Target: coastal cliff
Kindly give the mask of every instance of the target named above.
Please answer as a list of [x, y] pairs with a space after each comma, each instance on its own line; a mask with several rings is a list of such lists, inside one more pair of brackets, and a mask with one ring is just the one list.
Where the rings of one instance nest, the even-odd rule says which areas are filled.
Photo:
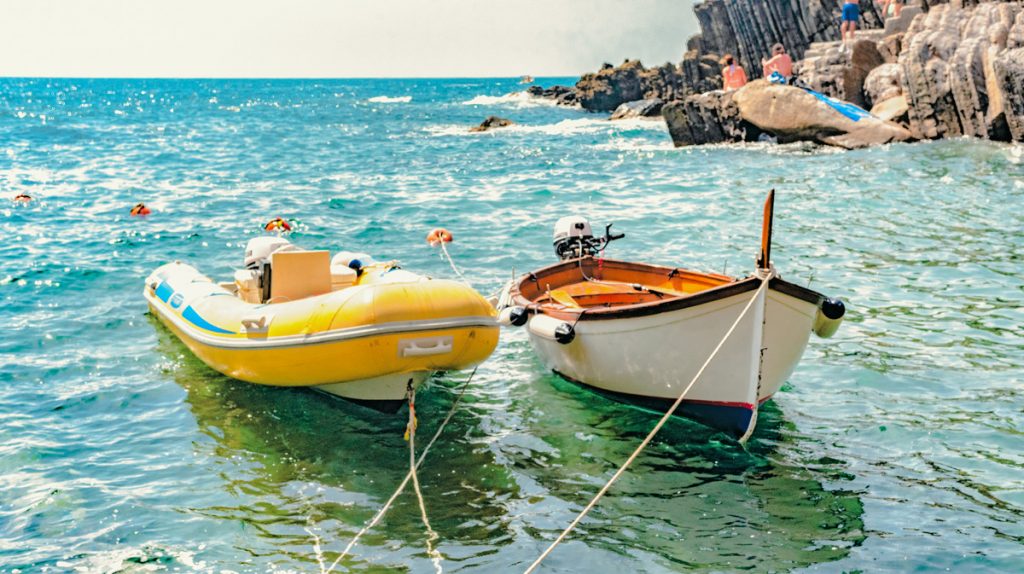
[[[753, 80], [761, 75], [760, 63], [775, 42], [782, 43], [795, 61], [794, 74], [798, 85], [872, 111], [872, 118], [884, 122], [880, 133], [900, 135], [889, 141], [967, 136], [1003, 141], [1024, 141], [1024, 0], [911, 0], [899, 18], [884, 18], [872, 0], [861, 0], [861, 27], [854, 42], [840, 44], [839, 16], [843, 0], [706, 0], [694, 7], [701, 32], [689, 39], [681, 62], [648, 69], [634, 59], [616, 67], [606, 64], [600, 71], [582, 76], [574, 88], [561, 88], [561, 97], [590, 111], [609, 112], [636, 100], [657, 101], [658, 106], [632, 106], [654, 114], [659, 109], [677, 146], [734, 141], [749, 141], [771, 137], [783, 141], [798, 137], [826, 143], [845, 141], [852, 147], [871, 144], [852, 140], [835, 140], [839, 129], [831, 124], [816, 132], [799, 128], [819, 121], [794, 115], [792, 129], [766, 129], [761, 110], [740, 111], [733, 94], [721, 92], [720, 58], [727, 52], [734, 55]], [[800, 96], [795, 90], [785, 97]], [[877, 142], [874, 135], [864, 142]]]

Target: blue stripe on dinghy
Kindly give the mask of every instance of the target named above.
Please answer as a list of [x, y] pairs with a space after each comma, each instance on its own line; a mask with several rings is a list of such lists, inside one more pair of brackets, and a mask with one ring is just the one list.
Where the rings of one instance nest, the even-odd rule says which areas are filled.
[[162, 301], [166, 303], [170, 297], [174, 292], [173, 288], [170, 287], [166, 281], [162, 281], [157, 287], [155, 291], [155, 295]]
[[187, 306], [182, 313], [183, 318], [196, 326], [211, 332], [222, 334], [235, 334], [234, 332], [218, 327], [210, 323], [200, 316], [191, 306]]

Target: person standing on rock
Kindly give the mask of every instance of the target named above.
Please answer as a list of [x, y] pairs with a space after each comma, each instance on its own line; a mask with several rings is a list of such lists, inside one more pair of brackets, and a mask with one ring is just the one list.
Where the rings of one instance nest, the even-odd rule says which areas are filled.
[[792, 75], [792, 70], [793, 64], [792, 60], [781, 43], [776, 43], [772, 48], [772, 57], [766, 60], [762, 58], [763, 74], [763, 78], [768, 78], [773, 72], [777, 72], [788, 81]]
[[853, 42], [859, 18], [860, 11], [858, 2], [855, 0], [846, 0], [843, 6], [841, 21], [841, 39], [845, 46], [847, 41]]
[[735, 90], [744, 86], [748, 82], [747, 77], [743, 68], [735, 62], [734, 57], [730, 54], [726, 54], [722, 61], [724, 67], [722, 71], [723, 81], [723, 90]]

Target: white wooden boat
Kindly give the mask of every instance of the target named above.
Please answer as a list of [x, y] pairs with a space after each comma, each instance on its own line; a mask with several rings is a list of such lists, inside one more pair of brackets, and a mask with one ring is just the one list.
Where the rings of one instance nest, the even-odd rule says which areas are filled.
[[757, 406], [771, 398], [794, 371], [813, 331], [824, 338], [833, 335], [846, 312], [842, 302], [782, 279], [770, 263], [772, 192], [766, 202], [762, 247], [755, 273], [745, 278], [601, 258], [605, 246], [617, 236], [594, 238], [584, 218], [563, 218], [556, 227], [555, 248], [562, 261], [513, 279], [499, 301], [500, 323], [527, 327], [532, 346], [545, 366], [566, 379], [592, 387], [615, 398], [664, 412], [679, 397], [754, 296], [755, 301], [675, 412], [745, 439], [755, 427]]

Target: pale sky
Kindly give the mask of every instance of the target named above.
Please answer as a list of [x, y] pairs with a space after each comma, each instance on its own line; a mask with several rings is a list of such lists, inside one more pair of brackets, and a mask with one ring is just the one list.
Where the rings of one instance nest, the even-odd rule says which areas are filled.
[[145, 77], [439, 77], [576, 75], [597, 69], [604, 60], [619, 64], [626, 56], [654, 65], [682, 59], [687, 38], [698, 30], [689, 0], [165, 0], [0, 0], [0, 76]]

